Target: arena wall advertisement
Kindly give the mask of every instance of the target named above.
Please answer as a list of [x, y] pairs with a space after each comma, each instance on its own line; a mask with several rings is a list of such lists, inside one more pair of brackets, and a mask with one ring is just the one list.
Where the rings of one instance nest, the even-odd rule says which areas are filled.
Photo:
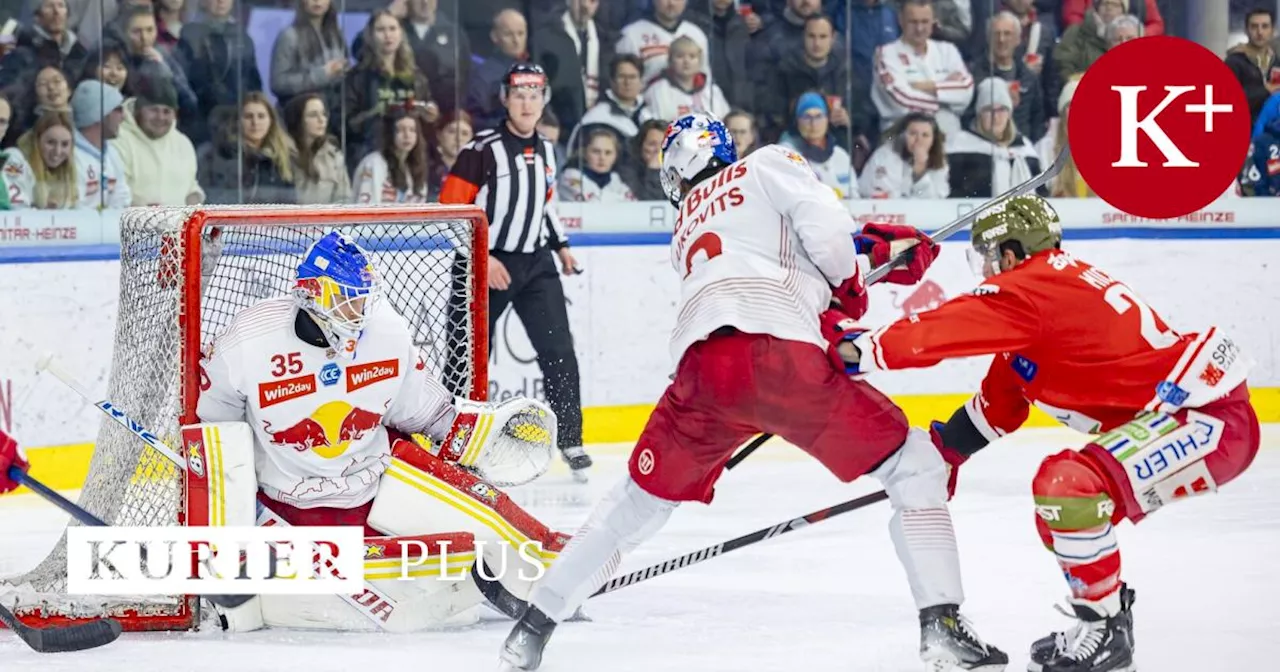
[[[114, 213], [35, 213], [0, 215], [0, 333], [6, 346], [0, 350], [0, 422], [29, 446], [50, 446], [49, 451], [84, 451], [97, 432], [101, 415], [51, 376], [36, 376], [35, 361], [51, 351], [95, 393], [105, 394], [115, 335], [119, 268]], [[1265, 421], [1280, 422], [1280, 334], [1269, 317], [1280, 313], [1280, 228], [1274, 225], [1273, 206], [1264, 200], [1223, 199], [1204, 211], [1177, 221], [1138, 220], [1092, 200], [1055, 202], [1066, 222], [1067, 249], [1130, 285], [1179, 331], [1196, 331], [1213, 324], [1232, 333], [1256, 363], [1249, 379]], [[678, 297], [678, 279], [670, 264], [666, 245], [672, 211], [666, 204], [637, 203], [620, 206], [589, 205], [563, 208], [584, 274], [563, 278], [581, 374], [588, 442], [633, 441], [674, 368], [667, 346]], [[976, 388], [990, 358], [972, 358], [922, 370], [877, 374], [870, 381], [901, 401], [915, 423], [949, 412]], [[928, 309], [977, 285], [961, 239], [951, 239], [920, 286], [874, 286], [866, 325], [877, 325]], [[498, 320], [490, 355], [490, 398], [500, 399], [515, 395], [542, 396], [542, 379], [531, 347], [518, 318], [510, 311]], [[887, 218], [934, 230], [975, 204], [960, 201], [876, 201], [850, 204], [860, 219]]]

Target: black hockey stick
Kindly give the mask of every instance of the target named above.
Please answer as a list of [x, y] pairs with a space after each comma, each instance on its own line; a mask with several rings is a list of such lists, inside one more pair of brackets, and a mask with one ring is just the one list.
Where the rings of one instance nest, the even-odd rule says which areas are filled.
[[[55, 491], [15, 466], [10, 466], [8, 473], [10, 480], [25, 486], [65, 511], [78, 521], [87, 526], [106, 527], [107, 523], [81, 507], [67, 499]], [[205, 595], [200, 596], [219, 606], [226, 608], [233, 608], [239, 606], [252, 599], [253, 595]]]
[[62, 626], [51, 626], [43, 628], [35, 628], [20, 622], [13, 612], [4, 606], [0, 606], [0, 622], [13, 631], [20, 639], [34, 650], [41, 653], [53, 653], [77, 651], [94, 648], [108, 644], [116, 640], [122, 632], [121, 624], [114, 619], [104, 618]]
[[[937, 241], [941, 241], [972, 224], [985, 211], [1008, 199], [1035, 191], [1045, 185], [1062, 171], [1070, 158], [1069, 147], [1063, 147], [1047, 169], [1031, 179], [1012, 188], [980, 205], [948, 224], [935, 231], [930, 237]], [[773, 434], [760, 434], [727, 461], [725, 469], [732, 469], [771, 438]], [[910, 250], [908, 248], [886, 263], [871, 270], [864, 282], [869, 286], [882, 278], [895, 266], [903, 263]]]
[[803, 528], [841, 514], [855, 510], [889, 498], [884, 490], [866, 495], [723, 542], [611, 579], [589, 597], [594, 597], [668, 573], [789, 532]]

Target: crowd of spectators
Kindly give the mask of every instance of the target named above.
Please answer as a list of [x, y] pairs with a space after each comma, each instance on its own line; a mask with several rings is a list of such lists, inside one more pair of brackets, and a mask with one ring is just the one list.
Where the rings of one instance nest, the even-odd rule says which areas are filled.
[[[550, 103], [538, 130], [556, 142], [560, 201], [661, 200], [658, 152], [667, 120], [692, 111], [709, 111], [725, 119], [743, 155], [774, 141], [792, 146], [843, 199], [987, 197], [1038, 172], [1066, 140], [1065, 119], [1080, 75], [1106, 51], [1128, 40], [1171, 32], [1165, 16], [1182, 10], [1173, 0], [369, 0], [0, 0], [0, 178], [0, 208], [110, 208], [207, 203], [376, 203], [433, 201], [460, 150], [476, 132], [503, 123], [499, 81], [513, 62], [537, 62], [550, 77]], [[1274, 41], [1274, 11], [1232, 1], [1249, 38], [1223, 55], [1247, 92], [1255, 124], [1255, 148], [1241, 176], [1243, 194], [1280, 194], [1280, 127], [1280, 61]], [[1088, 197], [1093, 193], [1071, 166], [1044, 191], [1054, 197]]]

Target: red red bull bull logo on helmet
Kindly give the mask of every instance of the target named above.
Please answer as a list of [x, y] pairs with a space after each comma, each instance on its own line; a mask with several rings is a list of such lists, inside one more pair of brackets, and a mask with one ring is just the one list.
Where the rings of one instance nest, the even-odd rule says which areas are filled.
[[347, 368], [347, 391], [351, 392], [383, 380], [399, 377], [399, 360], [393, 359], [351, 366]]
[[333, 401], [320, 406], [307, 417], [287, 428], [275, 430], [270, 422], [264, 421], [263, 430], [271, 444], [301, 452], [311, 451], [323, 458], [329, 459], [337, 457], [345, 453], [353, 441], [359, 441], [379, 426], [382, 414], [355, 407], [344, 401]]
[[264, 408], [293, 399], [295, 399], [315, 393], [317, 388], [315, 374], [309, 374], [301, 376], [263, 383], [259, 383], [259, 407]]

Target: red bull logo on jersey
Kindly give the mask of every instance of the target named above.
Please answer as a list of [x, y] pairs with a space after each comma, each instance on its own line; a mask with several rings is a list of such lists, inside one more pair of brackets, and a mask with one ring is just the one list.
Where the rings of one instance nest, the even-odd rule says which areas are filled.
[[331, 459], [343, 455], [353, 441], [359, 441], [368, 433], [375, 430], [381, 423], [381, 414], [354, 407], [344, 401], [333, 401], [320, 406], [309, 416], [289, 427], [277, 430], [268, 422], [264, 421], [263, 430], [271, 444], [301, 452], [310, 451], [325, 459]]
[[315, 393], [317, 388], [315, 374], [308, 374], [303, 376], [267, 382], [259, 384], [259, 408], [265, 408], [280, 403]]
[[384, 380], [395, 378], [399, 376], [399, 360], [392, 359], [351, 366], [347, 370], [347, 391], [350, 392]]

